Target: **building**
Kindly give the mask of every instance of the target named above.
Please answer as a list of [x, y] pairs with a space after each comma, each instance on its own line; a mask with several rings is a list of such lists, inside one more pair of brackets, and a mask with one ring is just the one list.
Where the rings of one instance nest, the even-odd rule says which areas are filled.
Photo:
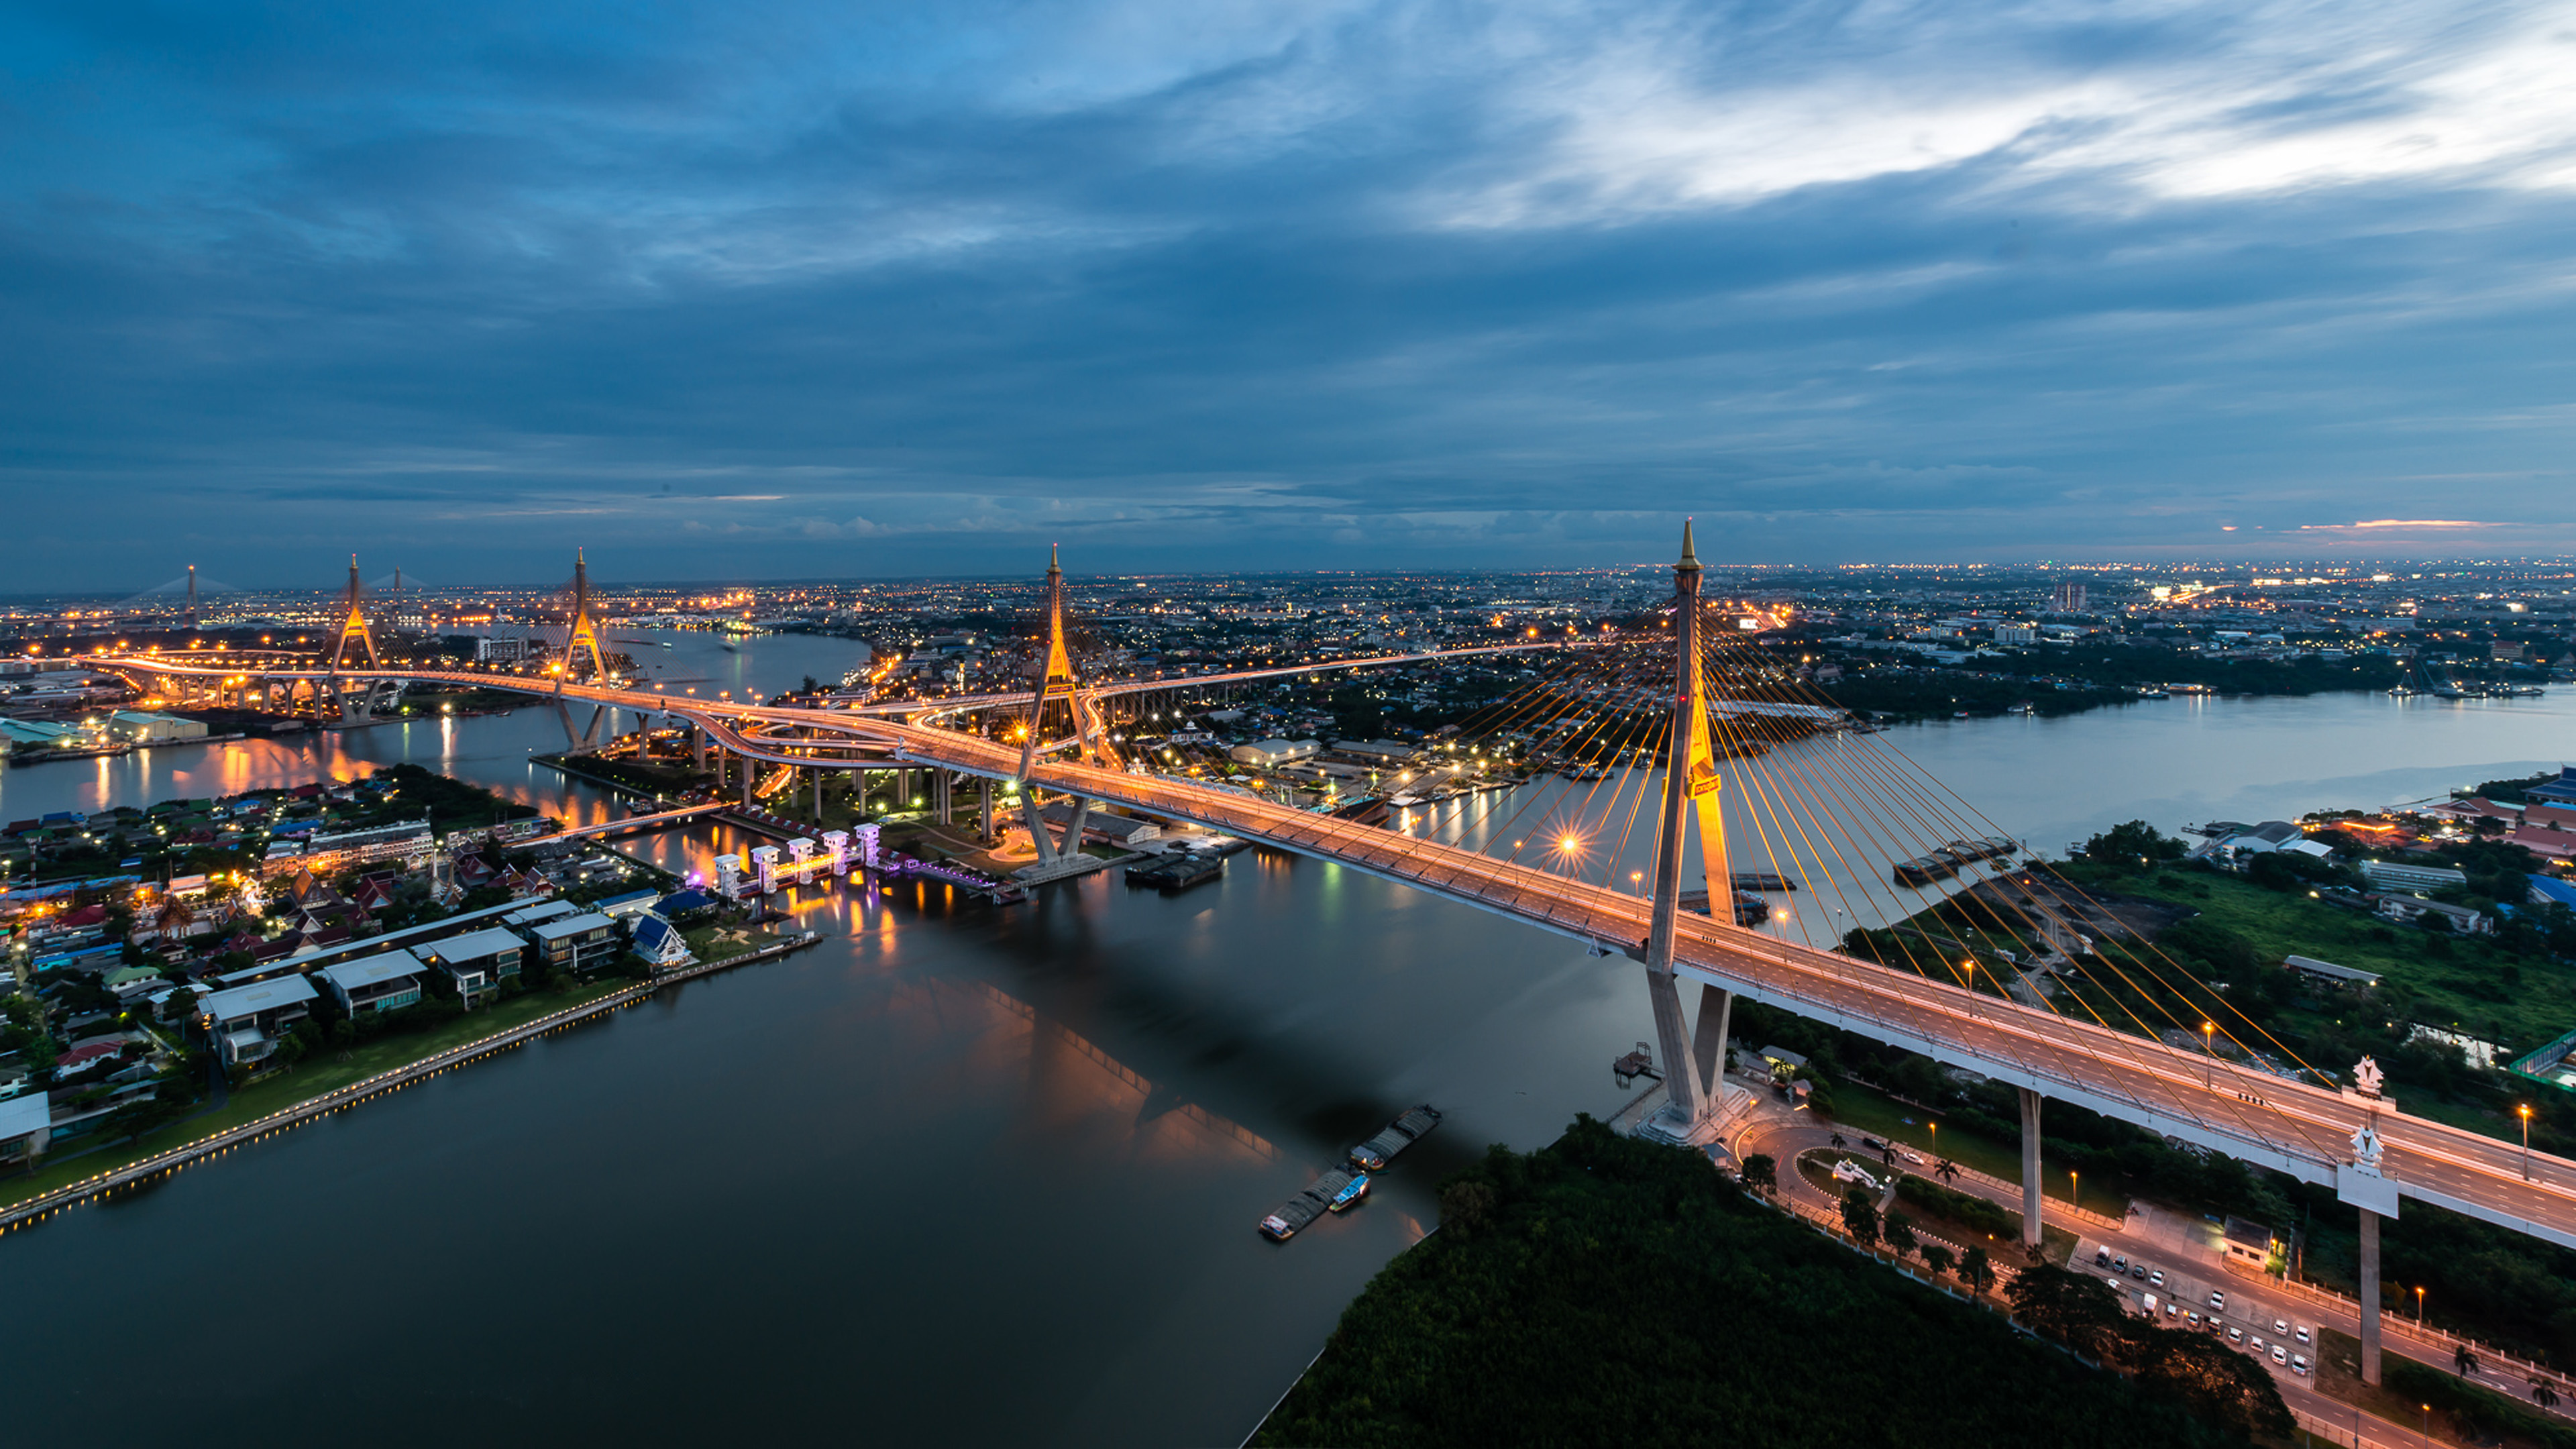
[[540, 923], [578, 913], [580, 908], [570, 902], [561, 900], [548, 900], [509, 912], [501, 917], [501, 925], [522, 932]]
[[508, 930], [492, 927], [433, 942], [418, 948], [418, 954], [432, 968], [446, 975], [470, 1008], [484, 993], [497, 991], [504, 980], [520, 975], [522, 955], [528, 946], [524, 939]]
[[2527, 877], [2529, 888], [2527, 903], [2533, 906], [2556, 904], [2576, 909], [2576, 883], [2553, 877], [2535, 874]]
[[2037, 643], [2037, 631], [2033, 626], [2014, 624], [1997, 624], [1992, 631], [1994, 642], [2007, 645], [2028, 645]]
[[311, 1004], [319, 996], [308, 980], [301, 975], [291, 975], [215, 992], [201, 1002], [208, 1035], [226, 1065], [247, 1065], [267, 1059], [287, 1030], [310, 1015]]
[[320, 873], [328, 873], [362, 864], [427, 855], [434, 847], [430, 821], [426, 818], [351, 831], [312, 834], [307, 843], [305, 868]]
[[2379, 974], [2294, 954], [2286, 957], [2284, 967], [2318, 983], [2339, 988], [2355, 986], [2366, 988], [2375, 987], [2381, 979]]
[[2082, 613], [2086, 611], [2088, 589], [2084, 583], [2068, 581], [2057, 584], [2053, 591], [2052, 603], [2055, 613]]
[[2231, 1215], [2226, 1220], [2223, 1233], [2224, 1260], [2227, 1265], [2258, 1273], [2271, 1273], [2274, 1259], [2282, 1246], [2276, 1234], [2269, 1228]]
[[696, 959], [677, 927], [657, 915], [646, 913], [636, 919], [633, 934], [633, 948], [658, 970], [667, 971], [695, 964]]
[[2369, 860], [2361, 863], [2361, 871], [2369, 883], [2384, 890], [2393, 889], [2414, 891], [2465, 887], [2468, 881], [2463, 871], [2451, 868]]
[[2475, 909], [2411, 896], [2388, 894], [2375, 894], [2367, 897], [2377, 915], [2392, 921], [2429, 923], [2426, 918], [2437, 918], [2458, 934], [2484, 934], [2493, 931], [2493, 921]]
[[2576, 805], [2576, 767], [2562, 766], [2557, 778], [2539, 785], [2526, 787], [2523, 793], [2527, 801], [2563, 805]]
[[1234, 746], [1229, 752], [1230, 759], [1259, 768], [1274, 768], [1315, 756], [1321, 752], [1321, 743], [1315, 740], [1290, 741], [1282, 738], [1270, 738], [1250, 744]]
[[105, 731], [113, 738], [144, 744], [205, 738], [209, 728], [202, 722], [166, 714], [138, 711], [117, 711], [110, 716]]
[[581, 972], [607, 965], [624, 948], [616, 922], [604, 914], [592, 912], [564, 915], [539, 922], [527, 928], [526, 934], [549, 971]]
[[314, 973], [351, 1016], [367, 1011], [383, 1012], [417, 1004], [423, 997], [422, 977], [428, 968], [411, 951], [400, 949], [322, 968]]
[[0, 1165], [24, 1165], [32, 1167], [47, 1149], [51, 1138], [52, 1120], [49, 1096], [43, 1089], [31, 1089], [18, 1096], [0, 1101]]
[[652, 909], [659, 896], [658, 891], [643, 889], [605, 898], [595, 903], [594, 910], [613, 919], [631, 923]]

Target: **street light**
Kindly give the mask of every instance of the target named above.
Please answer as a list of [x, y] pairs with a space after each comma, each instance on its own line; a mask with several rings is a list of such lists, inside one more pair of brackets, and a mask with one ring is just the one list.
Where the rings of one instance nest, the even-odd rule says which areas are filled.
[[2204, 1036], [2206, 1062], [2205, 1067], [2205, 1088], [2214, 1089], [2214, 1023], [2205, 1020], [2203, 1028]]
[[2424, 1321], [2424, 1303], [2426, 1288], [2422, 1285], [2418, 1285], [2415, 1290], [2418, 1300], [2418, 1320], [2420, 1329]]
[[2527, 1102], [2518, 1105], [2516, 1110], [2521, 1122], [2523, 1141], [2522, 1177], [2527, 1181], [2531, 1179], [2530, 1156], [2530, 1126], [2532, 1115], [2532, 1108]]

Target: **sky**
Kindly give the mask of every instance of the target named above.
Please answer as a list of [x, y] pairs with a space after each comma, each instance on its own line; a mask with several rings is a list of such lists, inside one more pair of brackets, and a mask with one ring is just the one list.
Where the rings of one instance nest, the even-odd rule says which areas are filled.
[[1709, 560], [1782, 562], [2434, 556], [2575, 552], [2576, 10], [2565, 4], [2038, 3], [1098, 3], [451, 0], [428, 6], [11, 0], [0, 11], [0, 575], [22, 590], [155, 585], [191, 563], [241, 587], [335, 584], [349, 555], [428, 583], [553, 582], [581, 546], [602, 580], [1033, 573], [1054, 541], [1075, 571], [1589, 566], [1667, 560], [1685, 514]]

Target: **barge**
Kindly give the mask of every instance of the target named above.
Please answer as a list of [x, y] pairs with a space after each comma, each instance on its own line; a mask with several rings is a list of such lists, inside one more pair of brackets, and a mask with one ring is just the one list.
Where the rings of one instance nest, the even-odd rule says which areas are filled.
[[1434, 1129], [1442, 1119], [1442, 1114], [1426, 1104], [1409, 1109], [1400, 1115], [1377, 1135], [1350, 1151], [1349, 1159], [1354, 1166], [1364, 1171], [1382, 1170], [1389, 1161]]
[[1366, 1179], [1364, 1174], [1335, 1169], [1322, 1174], [1297, 1195], [1261, 1221], [1259, 1228], [1263, 1235], [1275, 1241], [1285, 1241], [1329, 1211], [1341, 1211], [1366, 1193]]

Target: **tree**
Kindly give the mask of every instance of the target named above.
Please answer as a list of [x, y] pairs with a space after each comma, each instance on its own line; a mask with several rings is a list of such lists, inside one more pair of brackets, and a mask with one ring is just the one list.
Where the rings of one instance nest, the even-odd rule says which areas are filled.
[[1922, 1255], [1925, 1265], [1936, 1281], [1951, 1272], [1957, 1265], [1954, 1255], [1946, 1245], [1935, 1242], [1922, 1246]]
[[1752, 1154], [1744, 1159], [1741, 1171], [1742, 1182], [1748, 1187], [1767, 1196], [1776, 1190], [1777, 1184], [1775, 1160], [1768, 1154]]
[[1488, 1220], [1497, 1200], [1494, 1188], [1485, 1182], [1463, 1177], [1444, 1186], [1439, 1197], [1441, 1225], [1472, 1231]]
[[2530, 1379], [2529, 1385], [2534, 1401], [2544, 1409], [2554, 1409], [2559, 1399], [2554, 1387], [2545, 1380], [2535, 1376]]
[[2144, 820], [2132, 820], [2086, 840], [2084, 851], [2087, 860], [2110, 869], [2133, 872], [2151, 869], [2156, 863], [2180, 859], [2186, 852], [2183, 842], [2163, 835]]
[[1995, 1274], [1985, 1249], [1973, 1246], [1967, 1249], [1959, 1265], [1959, 1274], [1976, 1294], [1982, 1295], [1995, 1282]]
[[1878, 1211], [1872, 1195], [1861, 1187], [1853, 1186], [1847, 1192], [1841, 1204], [1841, 1213], [1844, 1224], [1855, 1240], [1865, 1247], [1874, 1248], [1880, 1240], [1880, 1223]]
[[1937, 1162], [1934, 1171], [1946, 1181], [1954, 1184], [1960, 1170], [1954, 1162], [1945, 1158]]
[[167, 1100], [157, 1095], [130, 1101], [113, 1111], [103, 1125], [110, 1138], [134, 1142], [144, 1135], [177, 1120], [186, 1112], [186, 1103]]
[[1900, 1262], [1915, 1251], [1919, 1245], [1909, 1217], [1902, 1212], [1891, 1212], [1886, 1216], [1882, 1230], [1882, 1235], [1887, 1244], [1896, 1254]]
[[2463, 1376], [2470, 1376], [2479, 1373], [2479, 1360], [2466, 1344], [2457, 1344], [2455, 1348], [2455, 1366], [2458, 1373]]
[[1834, 1131], [1829, 1136], [1829, 1142], [1832, 1147], [1838, 1149], [1843, 1148], [1846, 1144], [1846, 1138], [1838, 1131]]
[[2005, 1293], [2016, 1317], [2032, 1330], [2095, 1358], [2109, 1358], [2127, 1316], [2117, 1290], [2104, 1280], [2077, 1274], [2051, 1264], [2036, 1264], [2019, 1273]]
[[2119, 1360], [2132, 1371], [2141, 1386], [2166, 1391], [2199, 1415], [2236, 1428], [2254, 1438], [2287, 1439], [2296, 1424], [2269, 1372], [2252, 1358], [2207, 1335], [2152, 1327], [2131, 1319], [2117, 1348]]

